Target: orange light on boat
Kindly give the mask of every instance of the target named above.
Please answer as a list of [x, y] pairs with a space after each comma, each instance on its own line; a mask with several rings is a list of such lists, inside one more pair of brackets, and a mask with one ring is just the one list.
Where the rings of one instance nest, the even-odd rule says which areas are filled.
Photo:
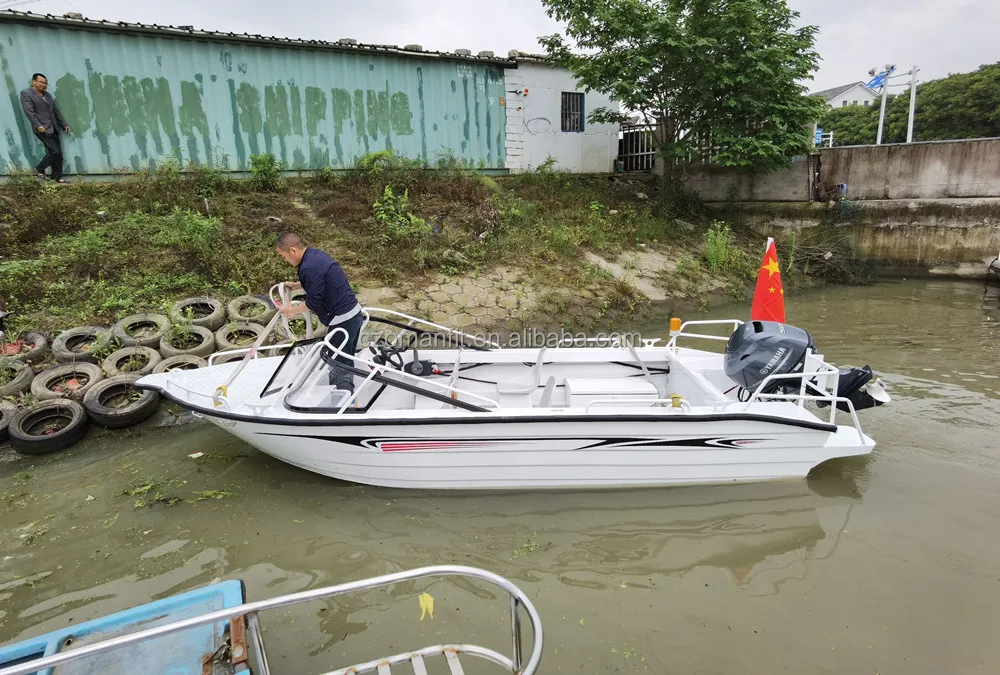
[[670, 320], [670, 332], [675, 333], [679, 332], [681, 328], [681, 319], [677, 317], [672, 317]]

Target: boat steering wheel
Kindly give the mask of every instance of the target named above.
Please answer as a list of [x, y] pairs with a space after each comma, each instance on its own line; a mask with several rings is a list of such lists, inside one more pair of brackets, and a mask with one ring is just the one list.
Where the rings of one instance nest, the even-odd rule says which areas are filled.
[[373, 361], [380, 365], [390, 365], [398, 370], [402, 370], [404, 365], [402, 354], [408, 350], [409, 346], [397, 347], [391, 344], [384, 338], [380, 337], [369, 349], [375, 354]]

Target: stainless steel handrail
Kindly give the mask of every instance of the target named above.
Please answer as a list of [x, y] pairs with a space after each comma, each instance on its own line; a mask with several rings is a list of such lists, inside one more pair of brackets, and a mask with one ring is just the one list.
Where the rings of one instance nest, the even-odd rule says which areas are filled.
[[727, 342], [731, 336], [723, 336], [692, 333], [685, 333], [685, 328], [689, 326], [714, 325], [733, 325], [733, 332], [743, 325], [744, 321], [733, 319], [727, 319], [725, 320], [700, 320], [684, 322], [676, 333], [673, 333], [669, 341], [666, 346], [669, 348], [676, 348], [678, 338], [683, 337]]
[[[414, 317], [397, 311], [383, 308], [371, 307], [365, 307], [362, 311], [370, 320], [371, 312], [389, 315], [404, 319], [410, 322], [408, 327], [412, 327], [414, 322], [435, 328], [457, 336], [468, 338], [482, 345], [501, 349], [501, 345], [495, 342], [435, 323], [418, 317]], [[400, 330], [393, 342], [394, 346], [396, 341], [402, 334], [404, 330]]]
[[[514, 632], [514, 653], [511, 661], [512, 673], [527, 675], [535, 674], [542, 657], [543, 636], [540, 616], [531, 601], [523, 591], [507, 579], [491, 572], [473, 567], [453, 565], [425, 567], [287, 595], [219, 610], [91, 644], [69, 651], [1, 669], [0, 675], [28, 675], [87, 657], [192, 628], [229, 620], [242, 616], [318, 599], [327, 598], [425, 577], [460, 576], [475, 578], [491, 583], [507, 591], [512, 599], [512, 628]], [[532, 652], [522, 670], [519, 652], [521, 643], [519, 611], [522, 605], [527, 614], [533, 631]]]

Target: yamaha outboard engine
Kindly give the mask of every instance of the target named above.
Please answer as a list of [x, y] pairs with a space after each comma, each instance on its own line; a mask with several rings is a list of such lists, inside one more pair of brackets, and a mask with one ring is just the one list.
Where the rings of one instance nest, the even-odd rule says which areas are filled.
[[[751, 394], [759, 389], [761, 394], [794, 393], [801, 389], [801, 380], [794, 378], [773, 380], [762, 386], [763, 381], [769, 376], [799, 373], [803, 371], [807, 351], [815, 348], [811, 335], [805, 330], [777, 322], [751, 321], [738, 328], [728, 341], [724, 359], [724, 368], [727, 375]], [[839, 369], [837, 397], [849, 399], [857, 411], [881, 405], [890, 400], [881, 381], [873, 378], [872, 369], [867, 365], [862, 368]], [[826, 395], [813, 381], [807, 383], [808, 391], [820, 395]], [[844, 411], [850, 410], [846, 402], [838, 401], [837, 408]], [[831, 405], [826, 401], [817, 401], [818, 408]]]
[[[815, 348], [811, 336], [806, 330], [781, 323], [764, 321], [752, 321], [744, 324], [729, 338], [724, 358], [724, 370], [727, 375], [749, 392], [755, 392], [768, 376], [792, 374], [802, 372], [807, 350]], [[761, 389], [762, 394], [797, 390], [802, 386], [799, 380], [789, 378], [782, 380], [773, 380]]]

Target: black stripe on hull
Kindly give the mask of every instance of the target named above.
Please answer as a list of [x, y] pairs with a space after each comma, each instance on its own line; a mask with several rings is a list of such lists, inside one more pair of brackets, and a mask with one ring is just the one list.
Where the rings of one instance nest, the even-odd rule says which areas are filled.
[[657, 416], [636, 414], [622, 415], [568, 415], [557, 417], [509, 416], [498, 417], [489, 412], [457, 418], [392, 419], [373, 419], [346, 415], [338, 416], [330, 415], [330, 419], [314, 419], [296, 420], [256, 417], [195, 406], [157, 387], [138, 385], [138, 389], [154, 391], [184, 408], [207, 417], [262, 425], [308, 427], [401, 426], [493, 424], [580, 423], [608, 423], [637, 422], [669, 424], [674, 423], [713, 423], [737, 421], [758, 422], [835, 433], [838, 425], [776, 416], [742, 413], [725, 414]]
[[[428, 438], [386, 437], [374, 438], [355, 436], [321, 435], [305, 435], [281, 433], [261, 432], [255, 435], [291, 438], [330, 441], [362, 448], [382, 450], [382, 443], [406, 444], [411, 443], [415, 444], [435, 442], [445, 443], [452, 442], [458, 444], [471, 441], [484, 444], [496, 443], [500, 444], [527, 441], [547, 442], [552, 441], [593, 440], [593, 443], [571, 450], [622, 449], [705, 448], [739, 449], [759, 443], [772, 441], [776, 439], [755, 438], [749, 439], [725, 437], [717, 437], [678, 439], [669, 440], [652, 438], [614, 438], [595, 440], [588, 436], [550, 437], [508, 437], [465, 439], [436, 439]], [[414, 448], [414, 450], [435, 450], [435, 448]]]

